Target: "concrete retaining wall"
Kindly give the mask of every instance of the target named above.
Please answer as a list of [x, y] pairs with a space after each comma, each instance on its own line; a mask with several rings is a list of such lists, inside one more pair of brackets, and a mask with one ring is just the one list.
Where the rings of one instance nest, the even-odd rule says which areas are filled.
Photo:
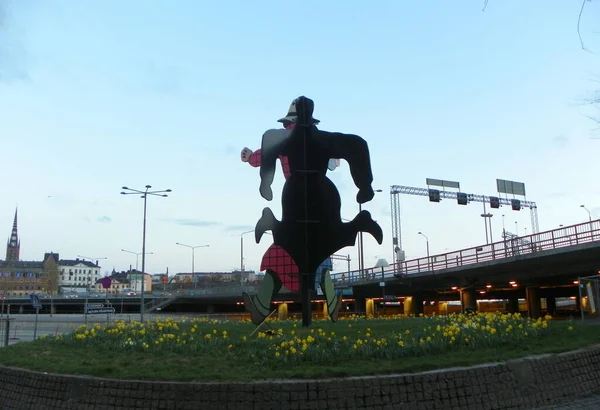
[[16, 368], [0, 367], [0, 409], [61, 409], [241, 409], [411, 409], [526, 409], [545, 406], [587, 394], [600, 388], [600, 345], [591, 348], [558, 355], [539, 356], [502, 363], [413, 374], [349, 378], [344, 379], [277, 381], [242, 383], [186, 383], [127, 381], [62, 375], [34, 372]]

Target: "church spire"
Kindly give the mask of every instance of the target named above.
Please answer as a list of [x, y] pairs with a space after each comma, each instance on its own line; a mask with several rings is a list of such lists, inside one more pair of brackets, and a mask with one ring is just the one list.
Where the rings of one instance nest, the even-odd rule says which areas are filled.
[[20, 245], [20, 241], [18, 237], [17, 212], [18, 211], [16, 208], [14, 219], [11, 235], [8, 241], [7, 246], [6, 257], [6, 261], [19, 261]]

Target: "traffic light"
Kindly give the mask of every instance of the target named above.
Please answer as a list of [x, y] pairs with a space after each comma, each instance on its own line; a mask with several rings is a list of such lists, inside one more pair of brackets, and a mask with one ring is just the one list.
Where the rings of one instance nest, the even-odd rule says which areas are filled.
[[460, 205], [467, 205], [468, 203], [468, 197], [466, 193], [457, 192], [457, 203]]
[[512, 199], [511, 202], [512, 210], [516, 211], [520, 211], [521, 207], [521, 201], [517, 199]]
[[490, 207], [494, 209], [498, 209], [500, 206], [500, 201], [498, 197], [490, 197]]
[[432, 202], [440, 202], [440, 191], [438, 190], [433, 189], [429, 189], [429, 201]]

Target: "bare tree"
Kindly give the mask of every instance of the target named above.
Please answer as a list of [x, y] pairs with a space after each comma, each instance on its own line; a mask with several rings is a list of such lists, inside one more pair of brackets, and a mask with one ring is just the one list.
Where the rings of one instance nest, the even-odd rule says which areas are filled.
[[[578, 14], [576, 24], [576, 29], [578, 36], [580, 44], [582, 50], [592, 53], [592, 51], [586, 47], [583, 37], [581, 33], [581, 25], [582, 17], [584, 14], [587, 3], [593, 0], [581, 0], [581, 5]], [[585, 105], [591, 105], [595, 107], [600, 108], [600, 89], [597, 89], [592, 97], [583, 101]], [[600, 115], [598, 116], [589, 115], [588, 117], [599, 124], [600, 124]], [[483, 7], [482, 11], [485, 11], [489, 3], [489, 0], [483, 0]], [[595, 139], [600, 139], [600, 137], [591, 137]], [[599, 131], [600, 127], [599, 127], [594, 131]], [[596, 81], [600, 83], [600, 80]]]

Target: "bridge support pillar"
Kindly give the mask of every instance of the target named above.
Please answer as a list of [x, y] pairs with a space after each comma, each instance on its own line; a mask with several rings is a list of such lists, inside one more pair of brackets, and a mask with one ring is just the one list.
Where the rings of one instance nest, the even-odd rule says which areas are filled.
[[546, 299], [547, 310], [547, 314], [554, 316], [556, 312], [556, 298], [552, 296], [547, 296]]
[[507, 308], [508, 312], [512, 314], [520, 312], [519, 311], [519, 307], [518, 296], [516, 295], [511, 295], [508, 300], [508, 304]]
[[412, 314], [413, 315], [417, 316], [423, 312], [423, 296], [420, 294], [416, 294], [411, 296], [407, 296], [404, 301], [404, 314], [408, 316]]
[[[288, 304], [286, 303], [280, 303], [278, 307], [278, 319], [281, 320], [287, 320], [288, 318]], [[327, 307], [326, 302], [324, 305], [324, 313], [326, 313]]]
[[367, 318], [376, 316], [375, 315], [375, 303], [373, 299], [367, 299], [365, 302], [365, 314]]
[[526, 300], [528, 309], [528, 313], [530, 318], [537, 318], [541, 317], [541, 299], [538, 287], [526, 287]]
[[470, 287], [461, 291], [460, 295], [461, 297], [461, 304], [462, 312], [465, 313], [469, 311], [473, 311], [473, 312], [477, 311], [476, 291], [474, 287]]
[[366, 298], [361, 293], [359, 288], [354, 286], [353, 290], [354, 300], [354, 308], [355, 314], [359, 315], [365, 313], [366, 311]]
[[404, 315], [409, 316], [412, 312], [413, 300], [412, 296], [406, 296], [404, 300], [404, 307], [403, 305], [404, 311]]

